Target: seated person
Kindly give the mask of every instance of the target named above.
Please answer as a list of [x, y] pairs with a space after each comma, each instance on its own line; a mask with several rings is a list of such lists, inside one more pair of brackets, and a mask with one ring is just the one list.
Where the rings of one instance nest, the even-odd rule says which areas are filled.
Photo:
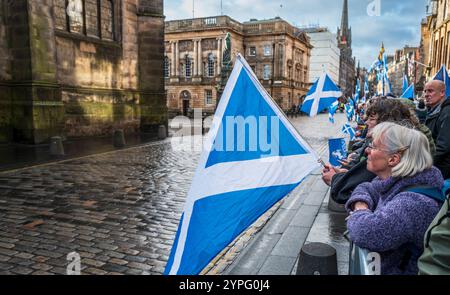
[[368, 146], [367, 170], [377, 175], [373, 181], [360, 184], [354, 191], [346, 204], [346, 208], [350, 215], [346, 221], [350, 239], [358, 246], [380, 254], [381, 262], [381, 274], [389, 275], [393, 274], [410, 275], [418, 273], [417, 261], [423, 250], [423, 237], [428, 227], [440, 209], [440, 202], [430, 197], [417, 192], [407, 191], [410, 186], [422, 185], [441, 191], [444, 181], [442, 175], [438, 169], [432, 166], [432, 157], [430, 153], [428, 140], [424, 134], [418, 131], [392, 123], [385, 122], [377, 125], [372, 132], [373, 142]]
[[[330, 197], [336, 202], [342, 204], [346, 202], [357, 185], [363, 182], [371, 181], [376, 175], [367, 170], [365, 152], [367, 146], [370, 142], [371, 132], [376, 125], [383, 122], [398, 122], [415, 128], [421, 130], [427, 127], [420, 124], [415, 116], [410, 110], [408, 106], [396, 99], [386, 99], [381, 98], [372, 100], [367, 110], [366, 124], [368, 130], [368, 134], [361, 147], [350, 154], [347, 160], [342, 162], [342, 168], [334, 167], [330, 165], [326, 165], [322, 172], [322, 179], [326, 184], [331, 186]], [[429, 131], [427, 135], [429, 142], [430, 149], [435, 150], [434, 142]]]

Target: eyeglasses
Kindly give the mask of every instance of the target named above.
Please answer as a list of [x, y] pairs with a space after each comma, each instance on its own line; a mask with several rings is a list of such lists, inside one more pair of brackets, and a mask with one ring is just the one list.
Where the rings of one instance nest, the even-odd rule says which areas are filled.
[[405, 146], [398, 149], [394, 151], [389, 150], [380, 148], [373, 145], [373, 143], [369, 143], [371, 144], [368, 144], [367, 148], [371, 150], [377, 150], [385, 152], [389, 154], [394, 154], [399, 152], [402, 153], [408, 149], [409, 147], [410, 146]]

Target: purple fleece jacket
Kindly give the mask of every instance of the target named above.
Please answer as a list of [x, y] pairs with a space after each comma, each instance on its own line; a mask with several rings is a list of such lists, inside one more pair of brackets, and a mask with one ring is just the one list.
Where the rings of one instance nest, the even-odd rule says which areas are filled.
[[401, 178], [390, 177], [384, 180], [377, 177], [371, 182], [363, 183], [356, 187], [346, 205], [346, 209], [350, 213], [352, 203], [359, 201], [366, 202], [369, 206], [369, 210], [359, 210], [351, 214], [347, 221], [350, 239], [358, 246], [380, 254], [381, 258], [381, 274], [418, 274], [417, 259], [423, 251], [423, 244], [424, 234], [441, 207], [435, 200], [423, 195], [411, 192], [400, 192], [404, 187], [412, 185], [428, 185], [441, 189], [443, 185], [443, 178], [441, 173], [437, 168], [433, 167], [411, 177]]

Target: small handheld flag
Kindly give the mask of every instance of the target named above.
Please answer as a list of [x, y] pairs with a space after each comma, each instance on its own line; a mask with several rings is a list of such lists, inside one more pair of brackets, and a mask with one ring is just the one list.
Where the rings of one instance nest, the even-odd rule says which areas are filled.
[[347, 157], [346, 144], [345, 139], [343, 138], [332, 138], [334, 139], [329, 139], [329, 163], [334, 166], [338, 166], [342, 165], [338, 162], [344, 159]]
[[334, 124], [334, 116], [338, 108], [339, 104], [339, 103], [340, 102], [336, 101], [330, 106], [329, 111], [329, 121]]
[[350, 140], [353, 140], [355, 137], [356, 132], [355, 131], [350, 125], [351, 124], [346, 123], [342, 128], [342, 132], [345, 134], [349, 134], [350, 138]]

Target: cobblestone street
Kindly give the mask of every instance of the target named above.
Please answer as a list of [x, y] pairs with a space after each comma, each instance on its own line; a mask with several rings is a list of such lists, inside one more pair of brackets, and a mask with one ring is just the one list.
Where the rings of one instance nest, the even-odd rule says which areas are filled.
[[[81, 255], [81, 274], [161, 274], [164, 269], [178, 224], [187, 191], [197, 163], [199, 152], [173, 151], [169, 140], [128, 149], [19, 170], [0, 173], [0, 274], [66, 274], [67, 254], [75, 251]], [[344, 120], [344, 114], [336, 114], [336, 125], [330, 124], [326, 113], [315, 118], [301, 117], [292, 119], [295, 126], [318, 152], [325, 144], [328, 137], [337, 136]]]

